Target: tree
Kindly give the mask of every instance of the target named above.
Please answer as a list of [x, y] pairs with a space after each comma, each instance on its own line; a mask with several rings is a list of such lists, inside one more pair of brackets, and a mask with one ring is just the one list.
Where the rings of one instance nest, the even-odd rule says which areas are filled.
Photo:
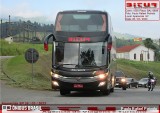
[[153, 47], [153, 40], [150, 38], [148, 38], [144, 40], [144, 44], [146, 48], [147, 46], [148, 49]]
[[156, 61], [160, 61], [160, 50], [158, 49], [156, 49], [155, 54], [155, 59]]
[[156, 61], [160, 61], [160, 53], [158, 48], [159, 47], [155, 45], [157, 44], [154, 44], [152, 39], [150, 38], [148, 38], [144, 40], [144, 44], [148, 49], [149, 52], [149, 48], [154, 50], [155, 52], [155, 59]]
[[146, 48], [147, 46], [148, 50], [148, 62], [149, 60], [149, 48], [152, 48], [153, 46], [153, 40], [150, 38], [148, 38], [144, 40], [144, 44]]

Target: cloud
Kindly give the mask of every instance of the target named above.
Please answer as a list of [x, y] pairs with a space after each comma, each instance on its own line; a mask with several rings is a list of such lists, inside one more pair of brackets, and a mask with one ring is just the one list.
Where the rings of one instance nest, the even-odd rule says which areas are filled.
[[4, 17], [8, 16], [9, 15], [17, 16], [27, 18], [37, 17], [42, 16], [44, 15], [40, 12], [32, 9], [29, 5], [29, 4], [24, 2], [24, 3], [17, 4], [16, 6], [10, 7], [5, 6], [1, 5], [0, 12], [1, 10], [1, 16]]
[[125, 19], [124, 5], [125, 1], [123, 0], [75, 0], [69, 0], [71, 1], [70, 3], [66, 0], [59, 1], [57, 0], [21, 0], [15, 0], [15, 2], [10, 2], [14, 0], [5, 0], [4, 4], [1, 4], [0, 10], [0, 14], [3, 20], [4, 19], [8, 19], [8, 15], [11, 15], [11, 20], [13, 16], [14, 17], [21, 17], [29, 19], [31, 19], [31, 18], [35, 21], [45, 23], [43, 22], [48, 23], [48, 22], [54, 24], [55, 19], [58, 12], [64, 10], [69, 10], [80, 9], [87, 10], [85, 9], [94, 10], [103, 10], [107, 11], [111, 15], [113, 26], [115, 32], [125, 33], [129, 33], [142, 36], [148, 37], [159, 38], [159, 36], [160, 22], [147, 22], [149, 21], [143, 22], [127, 22], [123, 19]]

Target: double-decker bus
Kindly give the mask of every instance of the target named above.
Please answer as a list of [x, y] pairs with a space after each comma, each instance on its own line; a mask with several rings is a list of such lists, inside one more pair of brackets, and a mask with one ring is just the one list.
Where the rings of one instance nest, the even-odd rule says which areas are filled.
[[114, 92], [115, 82], [116, 60], [116, 49], [115, 38], [113, 35], [113, 30], [110, 15], [106, 12], [89, 10], [85, 11], [79, 10], [73, 11], [63, 11], [58, 13], [56, 18], [54, 32], [46, 37], [44, 41], [44, 49], [48, 52], [48, 43], [50, 38], [54, 39], [53, 40], [52, 47], [52, 67], [51, 72], [52, 84], [52, 88], [59, 87], [61, 95], [65, 95], [71, 93], [71, 91], [91, 91], [96, 90], [101, 91], [104, 95], [108, 95], [112, 92]]

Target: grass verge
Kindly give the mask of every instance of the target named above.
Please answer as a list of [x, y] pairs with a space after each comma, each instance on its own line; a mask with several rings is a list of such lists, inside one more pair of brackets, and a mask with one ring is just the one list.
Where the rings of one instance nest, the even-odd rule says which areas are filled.
[[[51, 88], [51, 84], [49, 72], [50, 72], [50, 63], [46, 62], [45, 60], [49, 59], [49, 56], [51, 55], [45, 55], [41, 57], [40, 58], [34, 65], [33, 63], [33, 75], [32, 72], [32, 65], [25, 61], [24, 56], [22, 55], [20, 55], [13, 58], [9, 59], [8, 59], [3, 62], [3, 71], [4, 71], [6, 75], [0, 75], [2, 80], [7, 80], [7, 84], [12, 85], [10, 86], [15, 86], [20, 87], [32, 89], [45, 90], [50, 90]], [[10, 80], [5, 76], [9, 76]], [[15, 82], [12, 81], [14, 80]]]
[[152, 71], [158, 80], [157, 82], [159, 82], [156, 84], [160, 85], [160, 62], [140, 62], [136, 61], [124, 60], [117, 60], [118, 68], [118, 69], [123, 71], [128, 77], [133, 77], [137, 79], [138, 80], [144, 77], [147, 77], [148, 75], [148, 71]]
[[[3, 69], [4, 71], [9, 77], [10, 78], [16, 81], [16, 82], [11, 81], [13, 80], [7, 80], [7, 84], [14, 86], [32, 89], [45, 90], [51, 90], [51, 85], [50, 72], [49, 74], [51, 67], [51, 54], [47, 54], [45, 55], [40, 55], [40, 57], [38, 61], [33, 65], [33, 71], [34, 75], [32, 75], [32, 65], [26, 62], [23, 55], [20, 55], [10, 59], [3, 61]], [[133, 61], [125, 60], [117, 60], [118, 68], [118, 70], [122, 70], [128, 77], [133, 77], [137, 79], [138, 80], [143, 77], [147, 77], [147, 75], [148, 71], [152, 71], [157, 78], [158, 79], [158, 83], [156, 84], [160, 85], [160, 62], [147, 62], [149, 63]], [[6, 80], [6, 79], [3, 74], [3, 77], [1, 77], [2, 80]]]
[[10, 45], [7, 41], [0, 39], [0, 44], [1, 44], [0, 48], [1, 52], [0, 51], [0, 56], [8, 56], [23, 55], [24, 54], [26, 50], [30, 48], [34, 48], [42, 54], [46, 54], [46, 53], [43, 48], [43, 44], [38, 44], [24, 43], [18, 43], [12, 42]]

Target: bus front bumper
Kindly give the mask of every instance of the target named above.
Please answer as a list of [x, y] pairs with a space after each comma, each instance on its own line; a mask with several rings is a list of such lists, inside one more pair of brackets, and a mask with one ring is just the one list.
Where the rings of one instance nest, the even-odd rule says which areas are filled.
[[73, 91], [81, 91], [96, 90], [100, 90], [104, 88], [105, 86], [106, 88], [107, 83], [107, 79], [101, 80], [100, 80], [93, 78], [88, 79], [90, 78], [83, 78], [73, 77], [71, 78], [66, 78], [68, 79], [62, 78], [64, 79], [56, 79], [56, 78], [53, 80], [52, 78], [52, 83], [54, 82], [56, 86], [57, 85], [60, 89], [63, 89]]

